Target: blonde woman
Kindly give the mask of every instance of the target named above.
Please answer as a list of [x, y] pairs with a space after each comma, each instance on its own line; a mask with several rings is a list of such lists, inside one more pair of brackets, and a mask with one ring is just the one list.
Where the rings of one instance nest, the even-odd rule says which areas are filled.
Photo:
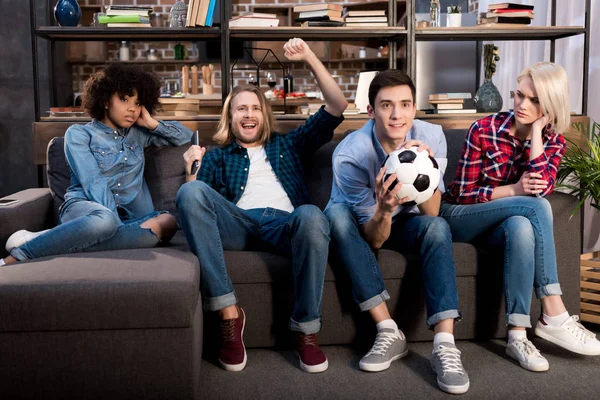
[[514, 100], [514, 110], [491, 115], [475, 122], [468, 133], [454, 181], [444, 195], [440, 213], [449, 223], [454, 241], [485, 243], [492, 250], [502, 251], [504, 255], [504, 284], [508, 332], [507, 355], [518, 361], [523, 368], [533, 371], [547, 371], [549, 366], [548, 362], [527, 338], [525, 328], [531, 327], [530, 314], [532, 285], [542, 305], [543, 313], [536, 323], [535, 334], [573, 352], [586, 355], [600, 355], [600, 343], [593, 334], [578, 323], [578, 317], [569, 315], [561, 298], [562, 293], [558, 280], [551, 205], [544, 197], [553, 191], [558, 167], [566, 148], [563, 132], [569, 127], [568, 77], [561, 66], [543, 61], [526, 69], [518, 77]]

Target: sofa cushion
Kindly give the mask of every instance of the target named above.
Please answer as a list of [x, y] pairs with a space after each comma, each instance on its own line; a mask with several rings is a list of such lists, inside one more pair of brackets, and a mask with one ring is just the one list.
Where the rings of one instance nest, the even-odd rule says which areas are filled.
[[47, 152], [47, 179], [53, 200], [54, 214], [56, 219], [58, 213], [58, 209], [64, 201], [64, 196], [70, 183], [70, 173], [66, 158], [64, 151], [64, 137], [56, 137], [49, 142]]
[[199, 267], [197, 259], [186, 247], [173, 247], [82, 253], [42, 258], [10, 267], [0, 269], [0, 327], [0, 331], [51, 331], [190, 327], [192, 323], [199, 294]]
[[176, 194], [180, 186], [185, 183], [185, 166], [183, 160], [183, 154], [189, 147], [189, 145], [175, 147], [148, 147], [145, 152], [146, 161], [144, 175], [154, 204], [155, 210], [168, 211], [176, 216], [178, 215], [175, 202]]
[[459, 160], [460, 159], [466, 136], [468, 131], [463, 129], [448, 129], [444, 131], [447, 143], [447, 154], [448, 164], [443, 178], [446, 189], [450, 183], [454, 180]]

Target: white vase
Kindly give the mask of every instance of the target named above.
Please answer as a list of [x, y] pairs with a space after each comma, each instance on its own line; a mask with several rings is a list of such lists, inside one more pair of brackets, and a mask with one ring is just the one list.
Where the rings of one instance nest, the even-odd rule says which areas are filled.
[[449, 27], [460, 27], [462, 22], [462, 14], [460, 13], [450, 13], [446, 14], [446, 26]]

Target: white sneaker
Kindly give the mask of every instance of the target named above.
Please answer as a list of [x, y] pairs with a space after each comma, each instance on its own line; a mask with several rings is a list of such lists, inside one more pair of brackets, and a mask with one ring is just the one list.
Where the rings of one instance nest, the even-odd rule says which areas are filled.
[[32, 232], [25, 230], [19, 230], [11, 235], [8, 239], [5, 246], [6, 250], [10, 253], [14, 248], [20, 247], [36, 237], [48, 231], [49, 230], [45, 230], [37, 232]]
[[554, 326], [548, 325], [543, 319], [543, 315], [538, 321], [535, 328], [535, 334], [540, 337], [573, 352], [584, 355], [600, 355], [600, 341], [598, 341], [594, 333], [586, 329], [583, 325], [578, 322], [579, 318], [577, 315], [572, 315], [564, 322], [559, 326]]
[[518, 338], [509, 343], [506, 348], [506, 354], [510, 357], [518, 361], [521, 367], [530, 371], [539, 372], [547, 371], [549, 368], [549, 362], [544, 358], [533, 344], [533, 343], [526, 338]]

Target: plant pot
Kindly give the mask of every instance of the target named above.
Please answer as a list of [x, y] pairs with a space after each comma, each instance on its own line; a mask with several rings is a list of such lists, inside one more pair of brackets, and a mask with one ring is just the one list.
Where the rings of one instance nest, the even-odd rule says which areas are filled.
[[449, 27], [461, 27], [462, 25], [462, 14], [460, 13], [450, 13], [446, 14], [446, 26]]
[[477, 92], [474, 98], [476, 109], [478, 113], [484, 113], [497, 112], [502, 109], [503, 101], [502, 97], [496, 87], [493, 83], [491, 79], [485, 79], [484, 83], [481, 86]]
[[82, 14], [81, 9], [77, 1], [78, 0], [59, 0], [56, 5], [54, 9], [54, 15], [56, 20], [60, 26], [76, 26], [79, 24]]

